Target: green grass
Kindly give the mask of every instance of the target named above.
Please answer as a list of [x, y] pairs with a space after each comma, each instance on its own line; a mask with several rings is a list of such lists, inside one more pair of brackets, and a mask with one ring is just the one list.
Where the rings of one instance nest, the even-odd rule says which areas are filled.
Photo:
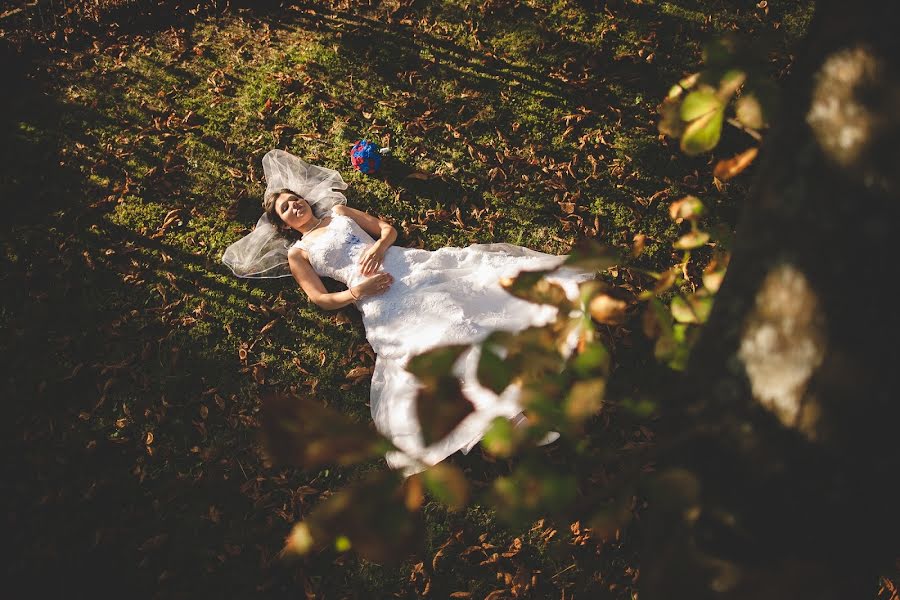
[[[324, 2], [306, 10], [200, 12], [165, 26], [34, 58], [10, 100], [1, 182], [9, 217], [0, 231], [0, 247], [7, 262], [0, 308], [0, 344], [9, 374], [5, 384], [18, 463], [7, 468], [17, 484], [10, 503], [30, 531], [15, 542], [25, 557], [13, 571], [32, 576], [43, 559], [78, 588], [133, 593], [298, 596], [305, 586], [346, 598], [415, 597], [424, 580], [409, 577], [420, 560], [437, 596], [467, 589], [477, 598], [506, 585], [498, 571], [541, 571], [534, 597], [630, 597], [636, 541], [576, 546], [565, 522], [548, 544], [533, 530], [511, 528], [479, 502], [459, 515], [427, 501], [423, 554], [398, 566], [377, 565], [329, 550], [289, 565], [277, 559], [285, 534], [318, 500], [381, 463], [312, 472], [274, 467], [265, 460], [258, 441], [259, 394], [270, 387], [294, 387], [367, 424], [368, 381], [350, 385], [345, 376], [352, 367], [370, 363], [360, 319], [350, 308], [329, 314], [314, 307], [289, 279], [254, 282], [235, 279], [220, 262], [222, 251], [255, 223], [264, 186], [260, 159], [272, 147], [286, 148], [308, 160], [342, 170], [352, 206], [390, 218], [401, 231], [400, 243], [430, 248], [498, 240], [560, 254], [588, 235], [625, 251], [638, 232], [650, 238], [640, 266], [661, 269], [677, 259], [669, 245], [679, 229], [668, 220], [667, 203], [686, 193], [700, 193], [711, 209], [710, 221], [733, 222], [745, 188], [736, 183], [721, 193], [712, 188], [708, 159], [688, 159], [657, 138], [655, 108], [673, 81], [699, 67], [700, 41], [733, 25], [773, 36], [783, 57], [808, 23], [808, 6], [791, 8], [769, 19], [720, 1], [620, 3], [609, 11], [585, 9], [579, 1], [528, 2], [426, 2], [409, 16], [354, 2], [352, 10], [331, 11]], [[352, 172], [347, 155], [352, 143], [364, 135], [391, 146], [384, 179]], [[501, 553], [518, 537], [526, 547], [519, 555], [489, 566], [460, 552], [484, 535]], [[462, 461], [474, 470], [503, 471], [504, 465], [484, 465], [476, 450]], [[433, 174], [431, 181], [392, 180], [389, 171]], [[442, 567], [431, 568], [436, 551], [455, 535]], [[557, 202], [575, 202], [575, 214], [567, 216]], [[318, 490], [300, 500], [295, 492], [305, 485]], [[699, 183], [684, 180], [697, 170]]]

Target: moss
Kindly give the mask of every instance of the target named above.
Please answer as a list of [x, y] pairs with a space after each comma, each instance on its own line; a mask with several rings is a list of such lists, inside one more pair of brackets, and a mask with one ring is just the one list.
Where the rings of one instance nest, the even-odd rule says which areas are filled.
[[124, 197], [109, 216], [111, 222], [146, 234], [151, 233], [163, 224], [163, 220], [169, 209], [160, 203], [144, 201], [138, 197], [130, 195]]

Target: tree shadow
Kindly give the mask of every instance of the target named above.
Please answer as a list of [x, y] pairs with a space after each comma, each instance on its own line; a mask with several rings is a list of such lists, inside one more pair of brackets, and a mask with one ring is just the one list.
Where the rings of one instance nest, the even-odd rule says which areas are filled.
[[[274, 558], [291, 524], [305, 510], [293, 501], [292, 488], [314, 479], [315, 474], [271, 469], [260, 457], [255, 424], [256, 405], [245, 402], [255, 385], [236, 355], [211, 352], [201, 341], [221, 339], [227, 327], [259, 330], [259, 316], [247, 311], [243, 325], [216, 312], [227, 307], [264, 304], [251, 285], [221, 275], [226, 269], [205, 251], [188, 253], [162, 236], [143, 235], [110, 219], [126, 175], [75, 122], [112, 126], [108, 115], [45, 92], [52, 87], [38, 77], [23, 56], [11, 50], [17, 68], [4, 83], [0, 187], [5, 215], [0, 231], [0, 249], [7, 264], [0, 274], [0, 349], [4, 353], [2, 391], [7, 401], [2, 440], [4, 450], [18, 460], [4, 462], [2, 484], [8, 512], [16, 518], [8, 542], [20, 552], [5, 564], [8, 581], [26, 584], [37, 595], [187, 594], [252, 595], [260, 584], [284, 592], [295, 587], [296, 572], [278, 565]], [[340, 325], [291, 317], [291, 327], [316, 329], [335, 338]], [[261, 283], [264, 300], [293, 287], [281, 281]], [[252, 582], [221, 575], [223, 563], [235, 572], [261, 572]], [[189, 173], [171, 178], [175, 190], [189, 187]], [[143, 110], [132, 117], [150, 122], [155, 114]], [[147, 148], [139, 160], [160, 161]], [[195, 327], [208, 327], [209, 333], [191, 337]], [[182, 310], [187, 306], [206, 307], [203, 314]], [[84, 146], [83, 154], [71, 155], [75, 143]], [[271, 517], [287, 505], [284, 517]]]

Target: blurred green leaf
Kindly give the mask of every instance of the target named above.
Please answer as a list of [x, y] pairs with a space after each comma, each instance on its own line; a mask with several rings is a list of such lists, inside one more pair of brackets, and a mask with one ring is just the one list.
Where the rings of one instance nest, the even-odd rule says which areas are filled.
[[689, 123], [717, 111], [721, 111], [724, 107], [715, 90], [709, 87], [703, 87], [689, 93], [685, 98], [680, 109], [680, 115], [682, 120]]
[[621, 263], [621, 258], [617, 250], [590, 239], [583, 239], [572, 249], [563, 264], [567, 267], [581, 269], [587, 271], [601, 272]]
[[728, 68], [734, 65], [741, 45], [737, 37], [733, 35], [725, 34], [708, 41], [705, 45], [702, 54], [702, 58], [705, 65], [713, 69], [721, 69]]
[[602, 406], [606, 387], [606, 378], [593, 378], [575, 382], [569, 392], [565, 402], [565, 414], [571, 420], [579, 422], [596, 414]]
[[402, 475], [396, 471], [378, 471], [365, 479], [355, 482], [319, 503], [302, 523], [296, 524], [285, 551], [309, 550], [331, 544], [340, 551], [352, 548], [365, 559], [382, 564], [396, 564], [415, 551], [421, 542], [422, 523], [420, 513], [407, 510], [403, 496]]
[[689, 352], [687, 341], [687, 325], [682, 323], [673, 323], [670, 309], [657, 298], [653, 297], [648, 302], [643, 317], [643, 326], [645, 334], [649, 337], [657, 339], [654, 346], [654, 355], [657, 360], [666, 364], [671, 368], [677, 370], [682, 370], [686, 365]]
[[505, 458], [511, 456], [518, 444], [518, 440], [514, 430], [514, 426], [508, 418], [500, 416], [493, 419], [490, 426], [481, 441], [481, 445], [491, 454], [498, 457]]
[[611, 362], [611, 358], [608, 350], [601, 342], [591, 342], [586, 345], [584, 349], [573, 358], [571, 362], [571, 369], [580, 377], [588, 377], [600, 375], [608, 376]]
[[657, 360], [664, 363], [668, 363], [677, 352], [679, 350], [679, 346], [672, 336], [664, 335], [660, 335], [657, 339], [654, 345], [654, 355]]
[[740, 123], [747, 128], [756, 130], [762, 128], [765, 124], [762, 106], [755, 94], [751, 93], [744, 93], [736, 100], [735, 107], [735, 116]]
[[705, 213], [705, 207], [700, 199], [692, 195], [688, 195], [670, 204], [669, 209], [670, 218], [674, 221], [679, 222], [684, 219], [695, 221]]
[[718, 290], [725, 275], [730, 256], [726, 252], [719, 251], [714, 256], [713, 260], [708, 264], [703, 273], [702, 278], [704, 286], [711, 294], [715, 294]]
[[539, 271], [522, 271], [515, 278], [501, 280], [501, 286], [509, 293], [519, 298], [538, 304], [549, 304], [558, 307], [562, 310], [570, 311], [572, 307], [564, 289], [558, 284], [550, 281], [544, 277], [552, 270], [543, 270]]
[[745, 82], [747, 78], [746, 72], [741, 69], [728, 69], [721, 77], [719, 81], [719, 87], [717, 95], [723, 104], [728, 102], [730, 99]]
[[490, 495], [500, 517], [513, 524], [527, 523], [537, 517], [555, 513], [569, 507], [574, 500], [577, 492], [577, 482], [574, 475], [562, 472], [537, 460], [528, 460], [518, 465], [510, 476], [499, 478], [495, 481]]
[[681, 139], [681, 149], [688, 155], [697, 155], [712, 149], [717, 145], [720, 138], [725, 110], [721, 108], [705, 114], [689, 123], [685, 129]]
[[607, 293], [602, 293], [597, 295], [590, 301], [589, 308], [589, 312], [592, 318], [599, 323], [609, 325], [620, 325], [625, 321], [626, 313], [629, 303], [625, 300]]
[[263, 439], [267, 451], [275, 462], [293, 465], [308, 469], [330, 464], [349, 465], [382, 455], [393, 447], [391, 443], [367, 426], [351, 420], [346, 416], [330, 409], [311, 399], [283, 392], [271, 391], [261, 395], [261, 415]]
[[475, 407], [472, 403], [463, 393], [458, 379], [451, 375], [443, 375], [435, 378], [430, 377], [419, 390], [416, 400], [417, 417], [422, 429], [424, 444], [429, 445], [444, 438], [448, 434], [469, 414], [474, 411]]
[[619, 401], [618, 406], [638, 418], [643, 419], [648, 417], [654, 413], [658, 408], [655, 402], [647, 398], [633, 399], [635, 398], [626, 397]]
[[680, 97], [684, 91], [691, 89], [696, 84], [700, 77], [700, 73], [694, 73], [684, 78], [671, 88], [666, 98], [674, 100]]
[[675, 323], [672, 328], [672, 334], [660, 336], [654, 348], [654, 354], [658, 360], [665, 363], [672, 369], [678, 371], [683, 371], [686, 367], [690, 352], [690, 346], [688, 342], [688, 325], [683, 323]]
[[596, 279], [579, 283], [579, 298], [580, 308], [583, 313], [581, 318], [573, 318], [571, 325], [573, 330], [580, 329], [579, 342], [579, 347], [593, 339], [594, 329], [591, 318], [600, 323], [615, 325], [619, 324], [625, 319], [627, 310], [633, 298], [631, 293]]
[[482, 385], [493, 391], [498, 395], [502, 393], [510, 383], [513, 377], [513, 372], [508, 363], [503, 359], [492, 349], [490, 345], [484, 344], [481, 348], [477, 372], [478, 381]]
[[564, 345], [568, 331], [568, 319], [563, 319], [541, 326], [529, 327], [514, 333], [502, 331], [494, 331], [483, 341], [483, 346], [494, 349], [503, 348], [505, 353], [504, 363], [514, 378], [518, 377], [525, 381], [533, 380], [562, 369], [564, 361], [559, 349]]
[[688, 510], [699, 502], [701, 498], [701, 485], [697, 476], [692, 472], [683, 468], [668, 468], [649, 479], [648, 494], [657, 504], [660, 511], [664, 513], [676, 513], [682, 515]]
[[770, 77], [758, 75], [749, 79], [735, 105], [736, 117], [742, 125], [751, 129], [761, 129], [767, 126], [777, 115], [781, 91], [779, 87]]
[[707, 319], [712, 306], [712, 298], [708, 296], [699, 294], [693, 294], [686, 297], [676, 296], [671, 303], [671, 312], [676, 321], [683, 323], [704, 323]]
[[422, 478], [426, 489], [439, 501], [444, 504], [452, 511], [460, 510], [465, 507], [468, 501], [469, 485], [461, 469], [446, 462], [442, 462], [431, 467], [422, 473]]
[[350, 550], [352, 546], [350, 539], [345, 536], [341, 535], [335, 539], [335, 550], [339, 552], [345, 552]]
[[[662, 103], [659, 109], [660, 119], [658, 126], [659, 133], [677, 139], [681, 137], [685, 128], [685, 124], [681, 117], [681, 106], [682, 102], [680, 99], [666, 98]], [[674, 89], [681, 89], [676, 86]]]
[[465, 345], [448, 345], [434, 348], [411, 358], [406, 367], [408, 371], [424, 382], [426, 379], [450, 374], [456, 360], [471, 346]]
[[667, 291], [676, 283], [681, 272], [681, 269], [677, 267], [673, 267], [662, 273], [653, 288], [653, 294], [658, 295]]
[[630, 506], [634, 491], [628, 488], [617, 490], [614, 497], [604, 506], [595, 512], [586, 523], [596, 536], [604, 540], [615, 537], [617, 530], [621, 530], [631, 521], [633, 514]]
[[684, 250], [689, 250], [698, 248], [709, 242], [710, 238], [709, 233], [701, 231], [691, 231], [680, 237], [673, 245], [674, 248]]
[[662, 335], [672, 337], [672, 318], [667, 307], [657, 297], [653, 297], [648, 300], [647, 306], [644, 312], [643, 326], [644, 332], [648, 337], [656, 338]]
[[709, 271], [704, 271], [702, 278], [704, 286], [707, 289], [712, 293], [717, 293], [725, 274], [725, 268]]
[[529, 433], [520, 437], [524, 439], [532, 436], [539, 430], [549, 430], [549, 424], [562, 422], [564, 415], [562, 408], [561, 400], [564, 396], [564, 386], [550, 385], [542, 385], [544, 382], [535, 382], [523, 389], [522, 406], [528, 411], [530, 424]]

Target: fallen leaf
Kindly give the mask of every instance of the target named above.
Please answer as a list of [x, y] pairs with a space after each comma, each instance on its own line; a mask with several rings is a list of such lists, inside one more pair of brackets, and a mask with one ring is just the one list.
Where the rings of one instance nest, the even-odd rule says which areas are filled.
[[747, 168], [753, 161], [758, 153], [757, 147], [752, 147], [729, 159], [718, 162], [714, 170], [714, 176], [722, 181], [726, 181], [737, 175]]
[[355, 382], [360, 379], [364, 377], [370, 376], [374, 371], [373, 367], [359, 366], [352, 369], [346, 374], [346, 378], [354, 381]]
[[619, 325], [624, 321], [628, 305], [627, 301], [602, 293], [593, 298], [589, 304], [589, 311], [594, 320], [600, 323], [610, 325]]

